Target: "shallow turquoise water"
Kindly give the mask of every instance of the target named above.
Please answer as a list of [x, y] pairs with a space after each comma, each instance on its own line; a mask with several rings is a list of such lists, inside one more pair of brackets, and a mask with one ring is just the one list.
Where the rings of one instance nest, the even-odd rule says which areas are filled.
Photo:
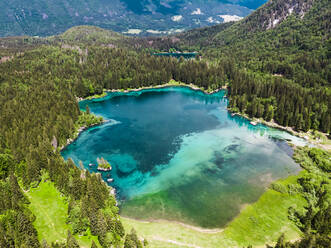
[[90, 163], [96, 164], [97, 157], [103, 157], [111, 163], [113, 170], [109, 173], [102, 173], [104, 180], [111, 176], [114, 180], [110, 185], [116, 189], [122, 215], [144, 219], [165, 219], [176, 220], [204, 227], [222, 227], [237, 215], [243, 205], [257, 200], [271, 182], [297, 172], [300, 167], [291, 160], [292, 150], [284, 140], [290, 140], [297, 145], [304, 144], [302, 140], [285, 132], [261, 125], [253, 126], [245, 119], [238, 116], [233, 116], [226, 110], [227, 102], [223, 91], [210, 95], [184, 87], [172, 87], [161, 89], [145, 90], [140, 92], [122, 93], [111, 93], [103, 99], [80, 102], [82, 110], [88, 104], [92, 112], [110, 121], [98, 127], [93, 127], [82, 133], [76, 141], [63, 150], [62, 154], [65, 159], [71, 157], [77, 165], [80, 160], [89, 171], [96, 171], [96, 167], [88, 167]]

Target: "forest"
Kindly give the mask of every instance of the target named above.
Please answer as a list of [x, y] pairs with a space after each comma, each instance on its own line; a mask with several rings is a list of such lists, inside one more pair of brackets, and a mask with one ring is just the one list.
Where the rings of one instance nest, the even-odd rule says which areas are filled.
[[[101, 246], [143, 247], [146, 243], [139, 240], [135, 231], [126, 234], [120, 220], [116, 200], [99, 176], [82, 170], [71, 161], [64, 161], [60, 154], [60, 150], [80, 127], [100, 123], [99, 119], [88, 113], [80, 112], [76, 98], [100, 94], [105, 90], [134, 88], [167, 84], [171, 79], [188, 84], [194, 84], [206, 90], [215, 90], [227, 85], [230, 110], [292, 127], [298, 131], [319, 130], [329, 135], [331, 128], [331, 93], [330, 88], [331, 76], [330, 3], [326, 0], [319, 0], [312, 6], [303, 19], [298, 15], [292, 15], [276, 27], [268, 30], [262, 23], [270, 14], [271, 8], [281, 8], [284, 1], [278, 1], [279, 5], [268, 5], [243, 21], [190, 31], [172, 37], [162, 38], [129, 38], [89, 27], [77, 28], [55, 37], [43, 38], [28, 37], [0, 39], [0, 59], [7, 57], [0, 64], [0, 247], [79, 247], [73, 235], [89, 231], [97, 237]], [[308, 201], [305, 212], [289, 209], [290, 216], [305, 235], [303, 239], [293, 244], [286, 242], [282, 235], [275, 247], [323, 247], [330, 242], [330, 154], [321, 150], [305, 148], [297, 151], [295, 158], [309, 174], [300, 179], [298, 191]], [[68, 222], [73, 227], [65, 243], [51, 243], [38, 240], [38, 234], [33, 224], [35, 217], [28, 207], [30, 202], [24, 193], [37, 186], [46, 178], [54, 183], [56, 187], [69, 201]], [[199, 51], [201, 58], [190, 60], [152, 56], [150, 52], [167, 51], [171, 48], [181, 51]]]

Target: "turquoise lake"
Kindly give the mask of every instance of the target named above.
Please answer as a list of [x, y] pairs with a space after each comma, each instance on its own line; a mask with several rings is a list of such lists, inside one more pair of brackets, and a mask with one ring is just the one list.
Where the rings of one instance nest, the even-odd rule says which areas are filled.
[[115, 180], [108, 184], [115, 188], [122, 215], [140, 219], [164, 219], [180, 221], [185, 223], [208, 228], [223, 227], [237, 215], [244, 205], [255, 202], [273, 181], [296, 173], [301, 169], [291, 158], [293, 151], [286, 141], [290, 141], [298, 145], [304, 145], [304, 141], [283, 131], [267, 127], [261, 124], [254, 126], [247, 120], [238, 116], [233, 116], [227, 110], [227, 101], [224, 90], [211, 95], [185, 87], [160, 88], [127, 93], [110, 93], [103, 99], [88, 100], [80, 102], [81, 109], [85, 109], [87, 104], [94, 114], [103, 116], [108, 122], [85, 131], [71, 144], [61, 152], [65, 159], [72, 158], [77, 165], [81, 160], [85, 167], [92, 172], [97, 172], [96, 167], [89, 167], [90, 163], [95, 164], [98, 157], [104, 157], [112, 166], [112, 172], [101, 172], [105, 180], [110, 177]]

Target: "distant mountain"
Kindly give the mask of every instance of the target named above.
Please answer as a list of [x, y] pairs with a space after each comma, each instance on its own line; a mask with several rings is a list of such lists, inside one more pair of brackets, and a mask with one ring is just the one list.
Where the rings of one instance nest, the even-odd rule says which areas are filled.
[[9, 36], [25, 35], [36, 36], [47, 36], [57, 34], [63, 32], [72, 26], [83, 25], [93, 25], [123, 33], [135, 35], [156, 35], [173, 33], [192, 28], [207, 26], [239, 19], [246, 16], [261, 5], [267, 1], [265, 0], [165, 0], [142, 0], [140, 1], [132, 0], [39, 0], [11, 0], [9, 1], [0, 1], [0, 37]]
[[[270, 49], [277, 51], [281, 48], [291, 48], [295, 46], [300, 48], [300, 51], [304, 50], [311, 51], [320, 49], [321, 45], [317, 41], [322, 42], [327, 41], [330, 37], [331, 24], [330, 20], [331, 16], [330, 11], [331, 4], [329, 0], [270, 0], [260, 8], [238, 22], [234, 22], [196, 29], [190, 30], [173, 36], [169, 36], [170, 46], [182, 50], [186, 48], [193, 47], [200, 51], [213, 51], [210, 53], [215, 54], [214, 48], [218, 54], [226, 51], [230, 54], [237, 52], [243, 54], [243, 49], [252, 53], [254, 58], [257, 53], [256, 49], [260, 49], [265, 53], [270, 52]], [[289, 49], [290, 52], [296, 53], [298, 51]], [[328, 43], [324, 42], [323, 47]], [[245, 59], [251, 59], [250, 56]]]

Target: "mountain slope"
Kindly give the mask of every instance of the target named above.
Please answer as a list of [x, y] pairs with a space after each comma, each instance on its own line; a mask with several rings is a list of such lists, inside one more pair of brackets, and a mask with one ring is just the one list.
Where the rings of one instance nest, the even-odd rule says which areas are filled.
[[[216, 35], [213, 40], [216, 48], [208, 48], [204, 51], [211, 57], [232, 57], [237, 65], [244, 68], [255, 75], [235, 81], [231, 87], [230, 107], [237, 111], [243, 112], [253, 117], [262, 117], [268, 120], [273, 119], [279, 124], [307, 131], [311, 128], [322, 130], [328, 134], [331, 129], [331, 94], [330, 90], [331, 76], [330, 35], [331, 3], [327, 0], [304, 1], [300, 0], [287, 1], [279, 0], [270, 2], [256, 12], [239, 23], [233, 25], [224, 31]], [[246, 32], [251, 27], [251, 32]], [[274, 20], [279, 20], [278, 24]]]
[[110, 1], [104, 0], [75, 0], [71, 1], [65, 0], [43, 0], [39, 1], [33, 0], [13, 0], [0, 2], [0, 37], [7, 36], [24, 35], [37, 36], [35, 35], [46, 36], [60, 33], [73, 26], [82, 25], [93, 25], [119, 32], [126, 32], [130, 34], [150, 35], [153, 34], [165, 34], [191, 28], [217, 24], [230, 19], [247, 16], [254, 9], [265, 2], [266, 0], [253, 1], [249, 0], [165, 0], [161, 1], [153, 0], [136, 1], [130, 0], [114, 0]]
[[[308, 24], [308, 28], [319, 35], [319, 30], [323, 31], [320, 35], [324, 36], [330, 33], [330, 19], [331, 15], [330, 10], [331, 5], [330, 1], [300, 0], [292, 0], [288, 1], [282, 0], [272, 0], [267, 3], [242, 20], [233, 24], [230, 28], [221, 28], [222, 24], [211, 27], [207, 27], [203, 29], [196, 29], [188, 31], [184, 35], [180, 34], [177, 37], [181, 36], [184, 43], [187, 42], [198, 44], [200, 38], [206, 39], [207, 37], [203, 36], [199, 38], [197, 34], [201, 31], [209, 33], [209, 45], [206, 50], [210, 47], [219, 47], [232, 45], [232, 47], [244, 40], [248, 40], [255, 39], [262, 32], [275, 29], [281, 24], [288, 19], [296, 19], [298, 26], [289, 27], [292, 31], [296, 31], [293, 29], [301, 30], [303, 25]], [[284, 28], [281, 28], [274, 31], [266, 32], [264, 34], [272, 34], [267, 38], [271, 40], [277, 36], [277, 33], [282, 32]], [[303, 37], [309, 35], [303, 32], [301, 32]], [[309, 11], [313, 5], [315, 10]], [[316, 13], [316, 11], [320, 11], [320, 13]], [[309, 14], [307, 18], [305, 14]], [[195, 37], [191, 36], [195, 33]]]

